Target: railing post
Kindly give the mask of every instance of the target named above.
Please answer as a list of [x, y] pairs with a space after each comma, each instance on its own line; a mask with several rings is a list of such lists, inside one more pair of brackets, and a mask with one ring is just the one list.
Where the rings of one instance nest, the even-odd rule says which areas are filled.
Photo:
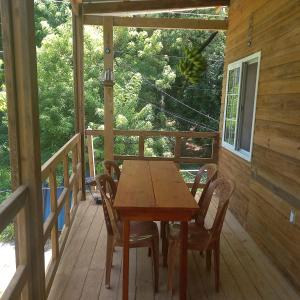
[[[89, 171], [90, 177], [94, 178], [95, 176], [95, 168], [94, 157], [94, 153], [93, 136], [91, 135], [87, 135], [87, 146], [88, 150], [89, 166]], [[94, 190], [97, 188], [93, 186], [90, 188]]]
[[218, 135], [214, 137], [213, 141], [212, 150], [212, 158], [214, 162], [214, 163], [218, 163], [219, 147], [219, 133]]
[[174, 158], [175, 162], [179, 163], [180, 162], [181, 150], [181, 138], [180, 136], [176, 136], [175, 145]]
[[139, 136], [139, 155], [141, 159], [144, 158], [144, 141], [145, 139], [143, 135], [142, 136], [142, 132]]
[[[113, 78], [110, 78], [110, 80], [105, 80], [104, 83], [104, 158], [107, 160], [113, 160], [113, 146], [114, 142], [113, 131]], [[104, 53], [104, 71], [111, 75], [113, 71], [113, 17], [104, 17], [103, 29]]]
[[[20, 185], [28, 185], [28, 214], [20, 213], [16, 219], [15, 233], [16, 241], [17, 265], [28, 265], [29, 273], [27, 295], [23, 293], [22, 298], [45, 300], [44, 244], [43, 239], [43, 214], [41, 184], [40, 138], [37, 77], [34, 21], [34, 0], [13, 0], [15, 1], [1, 0], [1, 16], [6, 88], [7, 96], [9, 139], [13, 189], [15, 189]], [[25, 229], [26, 235], [22, 236]]]
[[75, 173], [75, 178], [73, 186], [73, 199], [74, 201], [73, 206], [75, 207], [77, 204], [77, 198], [78, 190], [78, 185], [79, 177], [78, 179], [77, 169], [78, 155], [77, 144], [73, 147], [72, 152], [72, 171], [74, 175]]
[[[64, 188], [67, 188], [69, 191], [69, 174], [68, 170], [69, 166], [68, 160], [68, 156], [67, 152], [64, 156], [63, 162], [64, 176]], [[65, 220], [65, 226], [68, 227], [70, 226], [70, 194], [68, 190], [66, 197], [65, 206], [64, 218]]]
[[51, 169], [49, 179], [50, 196], [51, 208], [51, 212], [54, 214], [55, 218], [55, 222], [51, 231], [51, 237], [52, 253], [52, 257], [53, 261], [57, 262], [57, 259], [59, 255], [58, 233], [58, 224], [57, 217], [58, 219], [57, 208], [57, 187], [55, 170]]

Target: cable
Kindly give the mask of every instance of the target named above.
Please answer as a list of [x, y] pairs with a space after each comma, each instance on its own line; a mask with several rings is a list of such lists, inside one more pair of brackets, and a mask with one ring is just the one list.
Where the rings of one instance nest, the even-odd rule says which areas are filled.
[[194, 121], [192, 121], [173, 112], [167, 110], [149, 101], [147, 101], [138, 97], [138, 99], [146, 104], [150, 104], [156, 107], [160, 110], [178, 119], [180, 119], [186, 122], [191, 124], [192, 125], [197, 126], [202, 128], [207, 129], [211, 131], [215, 131], [216, 130], [209, 127], [198, 123]]
[[[164, 57], [166, 56], [174, 58], [176, 58], [181, 59], [186, 57], [182, 56], [168, 55], [166, 54], [152, 54], [152, 56]], [[215, 60], [214, 59], [206, 58], [208, 61], [217, 62], [222, 62], [224, 61], [224, 57], [223, 59], [219, 59]], [[130, 54], [129, 52], [122, 50], [114, 50], [114, 53], [121, 53]]]
[[[159, 110], [164, 112], [178, 119], [180, 119], [195, 126], [201, 127], [205, 129], [207, 129], [211, 131], [215, 131], [218, 129], [214, 129], [209, 127], [202, 124], [197, 123], [196, 121], [192, 121], [182, 116], [170, 111], [165, 109], [150, 101], [147, 101], [138, 97], [136, 98], [141, 101], [145, 104], [150, 104], [158, 108]], [[119, 88], [120, 88], [124, 90], [124, 88], [119, 85], [118, 84]]]
[[[146, 78], [141, 74], [142, 78], [152, 86], [165, 95], [169, 97], [176, 102], [179, 103], [184, 106], [192, 110], [201, 115], [206, 117], [211, 120], [217, 123], [219, 123], [219, 121], [218, 120], [213, 118], [206, 114], [197, 110], [181, 101], [159, 88], [154, 84]], [[127, 65], [125, 66], [133, 72], [135, 72], [132, 68]]]

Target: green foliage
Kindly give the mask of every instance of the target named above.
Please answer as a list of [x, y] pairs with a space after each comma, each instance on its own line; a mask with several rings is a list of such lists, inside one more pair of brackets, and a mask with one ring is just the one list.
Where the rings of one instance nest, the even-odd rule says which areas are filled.
[[34, 2], [35, 8], [35, 19], [36, 41], [36, 45], [39, 47], [46, 36], [56, 30], [58, 26], [66, 22], [70, 17], [70, 1], [64, 0], [53, 2], [55, 1], [49, 0], [38, 0]]
[[0, 242], [6, 243], [11, 242], [14, 240], [14, 227], [13, 223], [10, 223], [0, 234]]

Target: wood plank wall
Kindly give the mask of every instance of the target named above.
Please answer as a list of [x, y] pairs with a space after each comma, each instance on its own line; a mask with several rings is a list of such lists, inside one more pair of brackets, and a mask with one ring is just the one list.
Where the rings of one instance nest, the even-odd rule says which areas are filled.
[[[260, 69], [252, 161], [249, 163], [221, 147], [219, 155], [220, 173], [233, 179], [236, 183], [236, 190], [231, 203], [231, 210], [259, 245], [287, 277], [292, 281], [296, 288], [300, 290], [300, 142], [300, 0], [254, 0], [250, 1], [236, 0], [231, 0], [229, 16], [229, 24], [225, 60], [225, 77], [223, 83], [223, 90], [220, 131], [222, 131], [226, 80], [226, 72], [228, 64], [261, 50], [261, 65]], [[292, 208], [296, 209], [296, 224], [289, 223], [289, 215]]]

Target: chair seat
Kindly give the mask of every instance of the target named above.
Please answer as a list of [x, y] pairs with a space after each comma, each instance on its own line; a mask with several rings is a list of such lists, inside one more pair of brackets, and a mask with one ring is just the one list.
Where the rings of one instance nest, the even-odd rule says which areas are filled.
[[[152, 236], [158, 236], [158, 228], [156, 223], [151, 221], [131, 221], [130, 224], [130, 243], [135, 243], [145, 241], [154, 237]], [[118, 222], [117, 226], [118, 226], [120, 232], [123, 232], [123, 224], [122, 222]]]
[[[197, 224], [198, 223], [192, 222], [188, 224], [188, 248], [205, 249], [207, 246], [211, 238], [211, 231]], [[180, 224], [178, 223], [170, 223], [167, 230], [167, 234], [170, 242], [171, 241], [176, 242], [180, 242]]]

